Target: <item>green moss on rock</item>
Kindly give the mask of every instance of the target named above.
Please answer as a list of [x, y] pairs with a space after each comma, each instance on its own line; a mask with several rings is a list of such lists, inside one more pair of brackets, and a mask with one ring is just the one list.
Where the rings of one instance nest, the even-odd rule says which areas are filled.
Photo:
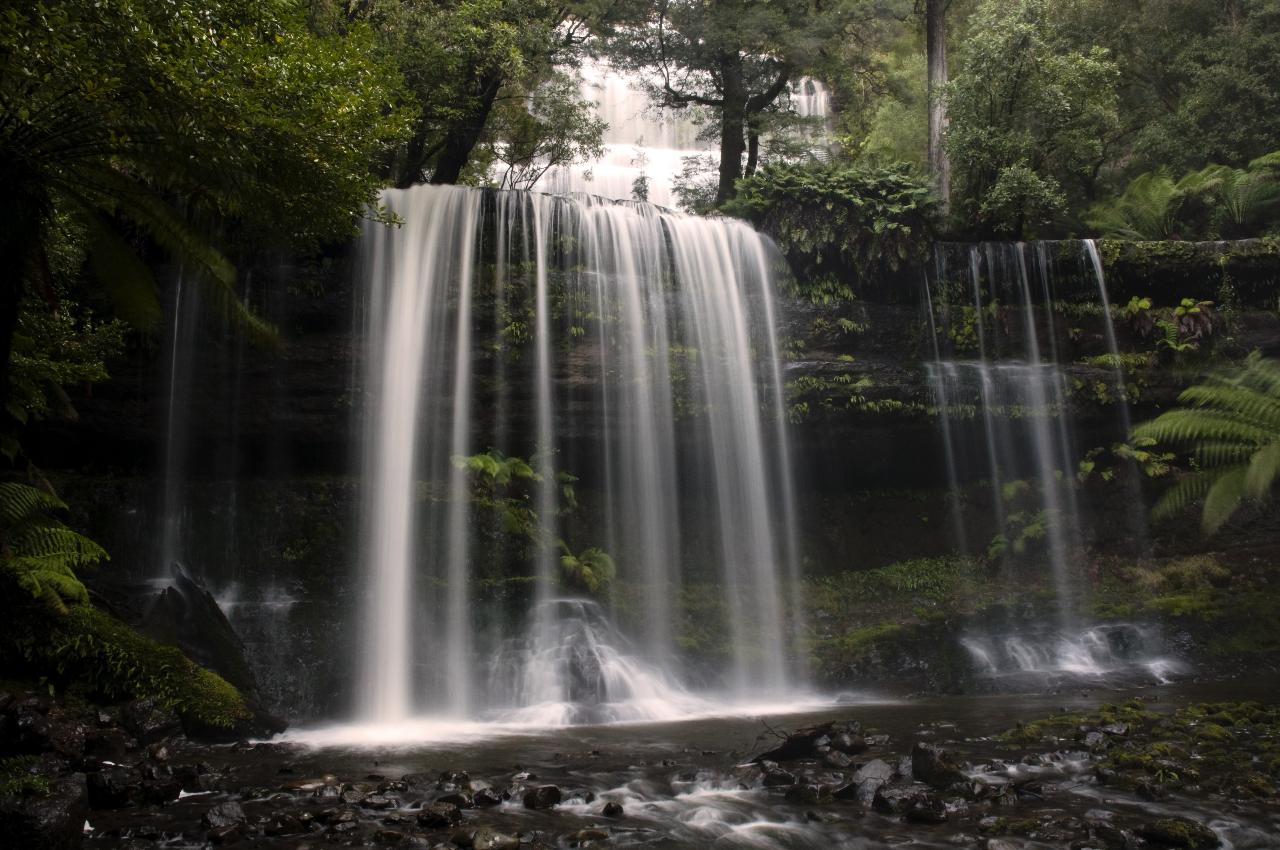
[[111, 615], [88, 605], [75, 605], [63, 616], [30, 611], [16, 631], [15, 645], [25, 665], [52, 681], [81, 688], [109, 700], [149, 698], [176, 712], [188, 728], [231, 731], [250, 722], [252, 717], [242, 694], [224, 679], [194, 663], [175, 647], [163, 645], [144, 636]]

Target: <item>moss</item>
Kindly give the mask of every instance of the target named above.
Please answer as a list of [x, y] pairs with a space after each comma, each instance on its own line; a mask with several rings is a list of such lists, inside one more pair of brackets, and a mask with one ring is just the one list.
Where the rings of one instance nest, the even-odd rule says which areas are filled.
[[1146, 608], [1163, 615], [1173, 617], [1190, 617], [1208, 620], [1216, 619], [1220, 612], [1219, 604], [1213, 591], [1200, 591], [1198, 592], [1172, 595], [1153, 598], [1147, 602]]
[[37, 763], [36, 756], [17, 756], [0, 759], [0, 796], [13, 795], [24, 796], [47, 795], [50, 790], [50, 784], [46, 777], [32, 773], [32, 769]]
[[227, 731], [247, 723], [252, 717], [240, 692], [222, 678], [192, 662], [179, 649], [152, 641], [113, 616], [88, 605], [75, 605], [62, 617], [29, 611], [28, 621], [18, 628], [16, 646], [27, 665], [56, 683], [74, 684], [110, 700], [151, 698], [177, 713], [189, 725]]
[[1215, 723], [1205, 723], [1198, 726], [1195, 736], [1203, 740], [1220, 742], [1231, 740], [1232, 736], [1230, 732], [1225, 728]]

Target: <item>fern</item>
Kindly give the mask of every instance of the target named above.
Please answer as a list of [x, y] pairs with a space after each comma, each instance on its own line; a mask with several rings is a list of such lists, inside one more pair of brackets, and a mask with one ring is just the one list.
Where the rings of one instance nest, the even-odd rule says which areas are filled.
[[66, 526], [53, 515], [66, 509], [66, 505], [51, 493], [20, 482], [0, 482], [0, 564], [15, 580], [19, 586], [57, 613], [66, 613], [68, 604], [87, 603], [89, 594], [75, 572], [108, 559], [106, 551], [92, 540]]
[[1245, 361], [1237, 373], [1213, 376], [1183, 392], [1178, 400], [1184, 405], [1134, 429], [1134, 438], [1152, 440], [1189, 451], [1200, 470], [1187, 476], [1163, 496], [1152, 511], [1158, 519], [1175, 515], [1197, 501], [1203, 500], [1201, 526], [1205, 534], [1215, 534], [1245, 500], [1266, 501], [1280, 473], [1280, 365], [1255, 353]]

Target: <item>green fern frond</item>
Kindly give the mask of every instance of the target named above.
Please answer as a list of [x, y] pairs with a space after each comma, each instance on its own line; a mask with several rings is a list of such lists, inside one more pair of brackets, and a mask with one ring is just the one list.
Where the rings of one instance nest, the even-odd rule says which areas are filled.
[[1274, 442], [1254, 453], [1249, 463], [1244, 482], [1244, 491], [1248, 497], [1257, 500], [1263, 500], [1268, 496], [1280, 472], [1280, 442]]
[[1255, 425], [1232, 414], [1206, 408], [1177, 409], [1164, 413], [1155, 420], [1136, 427], [1133, 433], [1136, 438], [1152, 438], [1162, 443], [1176, 445], [1194, 444], [1205, 441], [1234, 442], [1257, 446], [1264, 445], [1280, 436], [1274, 431]]
[[1215, 533], [1239, 507], [1245, 496], [1245, 484], [1247, 473], [1246, 468], [1234, 468], [1216, 476], [1211, 487], [1205, 495], [1201, 526], [1204, 534], [1209, 536]]
[[0, 529], [9, 529], [42, 514], [54, 511], [64, 510], [68, 507], [56, 496], [44, 490], [28, 485], [10, 481], [2, 481], [0, 485]]
[[1213, 473], [1201, 472], [1183, 477], [1158, 500], [1152, 510], [1152, 517], [1158, 520], [1169, 519], [1181, 514], [1187, 507], [1203, 498], [1210, 488], [1215, 477]]
[[88, 254], [89, 265], [94, 275], [106, 288], [117, 315], [135, 328], [145, 331], [155, 328], [162, 320], [162, 310], [158, 299], [155, 280], [149, 268], [124, 241], [116, 231], [96, 215], [88, 217], [93, 243]]

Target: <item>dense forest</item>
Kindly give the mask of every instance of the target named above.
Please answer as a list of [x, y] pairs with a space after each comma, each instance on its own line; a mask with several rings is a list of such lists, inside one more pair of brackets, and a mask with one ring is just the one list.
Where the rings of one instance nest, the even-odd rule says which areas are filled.
[[[885, 846], [919, 828], [925, 847], [1279, 847], [1280, 530], [1272, 503], [1280, 452], [1280, 0], [9, 0], [0, 13], [0, 822], [21, 847], [296, 846], [304, 838], [362, 846]], [[687, 726], [644, 743], [545, 731], [715, 717], [714, 703], [750, 705], [719, 726]], [[335, 746], [283, 732], [352, 718], [396, 733]], [[832, 714], [835, 696], [883, 690], [911, 711]], [[1101, 815], [1063, 788], [1129, 795]], [[523, 751], [473, 726], [546, 734]], [[743, 792], [706, 822], [689, 798]], [[403, 726], [424, 707], [449, 709], [445, 726]]]

